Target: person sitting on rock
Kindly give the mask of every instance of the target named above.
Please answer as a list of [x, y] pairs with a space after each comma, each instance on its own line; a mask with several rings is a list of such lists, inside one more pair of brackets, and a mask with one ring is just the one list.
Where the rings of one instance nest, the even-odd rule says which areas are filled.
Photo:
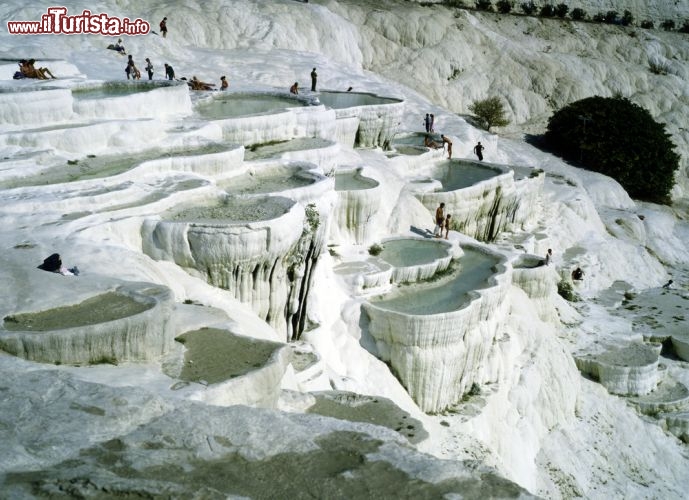
[[214, 84], [207, 83], [202, 81], [198, 80], [196, 76], [193, 76], [191, 80], [188, 83], [188, 84], [192, 90], [207, 91], [213, 90]]
[[75, 265], [73, 268], [69, 269], [63, 266], [61, 259], [59, 254], [55, 253], [44, 259], [43, 263], [36, 267], [40, 269], [50, 272], [52, 272], [70, 276], [79, 276], [79, 270]]
[[48, 68], [34, 68], [35, 59], [29, 59], [28, 61], [24, 60], [20, 61], [20, 70], [26, 78], [47, 79], [49, 78], [46, 74], [51, 76], [49, 77], [55, 79], [55, 77]]

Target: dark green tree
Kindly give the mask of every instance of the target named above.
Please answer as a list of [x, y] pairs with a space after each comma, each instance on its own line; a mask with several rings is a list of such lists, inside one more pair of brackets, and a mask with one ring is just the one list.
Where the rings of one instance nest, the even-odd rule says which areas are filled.
[[569, 7], [565, 4], [564, 3], [560, 3], [555, 6], [555, 15], [558, 17], [562, 18], [566, 17], [569, 11]]
[[584, 20], [587, 16], [586, 12], [583, 9], [579, 8], [574, 8], [571, 13], [571, 16], [573, 20], [575, 20], [579, 21]]
[[675, 28], [675, 21], [670, 19], [666, 19], [660, 25], [663, 30], [668, 31], [673, 31]]
[[545, 3], [541, 8], [538, 14], [542, 17], [554, 17], [555, 13], [555, 9], [553, 5], [551, 4]]
[[477, 10], [492, 12], [493, 8], [491, 0], [477, 0], [475, 5]]
[[633, 24], [634, 20], [634, 16], [633, 15], [629, 10], [625, 10], [621, 19], [621, 24], [625, 26], [629, 26]]
[[507, 0], [499, 0], [495, 3], [499, 13], [506, 14], [510, 13], [513, 7], [513, 3], [511, 1]]
[[616, 179], [633, 198], [660, 203], [669, 203], [671, 190], [674, 184], [674, 175], [679, 166], [679, 157], [664, 124], [656, 122], [647, 110], [623, 97], [606, 98], [594, 96], [570, 104], [558, 111], [550, 118], [545, 136], [546, 146], [564, 158], [579, 164], [584, 168], [602, 173]]
[[525, 15], [530, 15], [534, 14], [537, 10], [537, 7], [532, 0], [528, 2], [525, 2], [521, 4], [521, 8]]

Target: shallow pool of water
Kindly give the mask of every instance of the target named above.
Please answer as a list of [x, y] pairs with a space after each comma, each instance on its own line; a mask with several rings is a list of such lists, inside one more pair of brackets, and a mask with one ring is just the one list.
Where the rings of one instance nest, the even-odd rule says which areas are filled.
[[197, 111], [203, 118], [214, 120], [241, 117], [280, 111], [289, 108], [306, 106], [306, 103], [295, 98], [270, 95], [244, 94], [228, 94], [228, 95], [203, 101], [197, 105]]
[[336, 173], [335, 178], [335, 191], [352, 191], [370, 189], [377, 187], [379, 185], [378, 181], [364, 176], [357, 171]]
[[125, 96], [153, 90], [160, 87], [156, 85], [133, 83], [131, 84], [111, 84], [93, 88], [77, 89], [72, 89], [72, 95], [74, 99], [85, 100], [101, 99]]
[[251, 145], [245, 152], [245, 160], [254, 160], [274, 157], [289, 152], [317, 149], [324, 148], [334, 143], [323, 138], [299, 138], [290, 140], [271, 143]]
[[255, 222], [269, 220], [277, 218], [288, 212], [294, 202], [283, 198], [255, 199], [230, 198], [214, 206], [188, 207], [172, 213], [167, 218], [168, 220], [179, 221], [219, 223], [224, 221], [231, 222]]
[[286, 190], [293, 189], [309, 185], [316, 182], [316, 178], [311, 174], [298, 167], [279, 167], [253, 173], [247, 173], [230, 179], [219, 184], [219, 187], [232, 194], [249, 194], [274, 193]]
[[31, 331], [42, 332], [72, 328], [103, 323], [136, 315], [154, 307], [154, 302], [143, 303], [124, 295], [111, 292], [87, 299], [79, 304], [55, 308], [40, 312], [11, 315], [4, 318], [4, 329], [11, 331]]
[[102, 178], [118, 175], [127, 171], [146, 161], [155, 159], [210, 154], [226, 151], [230, 149], [227, 145], [211, 144], [197, 148], [173, 151], [153, 150], [134, 155], [98, 156], [89, 157], [60, 165], [53, 166], [38, 173], [30, 176], [8, 180], [0, 183], [0, 188], [10, 189], [20, 187], [37, 186], [66, 183], [84, 180]]
[[447, 278], [400, 287], [394, 292], [382, 299], [371, 301], [374, 305], [383, 309], [414, 315], [427, 315], [443, 313], [458, 310], [469, 300], [468, 292], [487, 287], [489, 283], [489, 278], [495, 274], [494, 266], [499, 263], [499, 258], [468, 247], [463, 247], [464, 255], [459, 259], [460, 269], [452, 274]]
[[381, 244], [383, 249], [378, 257], [396, 267], [405, 267], [430, 263], [447, 256], [448, 254], [448, 246], [438, 241], [430, 239], [425, 240], [419, 239], [396, 239], [387, 241]]
[[318, 98], [322, 105], [335, 109], [339, 109], [359, 106], [374, 105], [398, 103], [403, 101], [398, 99], [382, 97], [367, 93], [347, 92], [323, 91], [318, 94]]
[[432, 176], [440, 181], [443, 187], [442, 191], [445, 192], [466, 188], [501, 174], [499, 170], [472, 162], [454, 161], [444, 163]]

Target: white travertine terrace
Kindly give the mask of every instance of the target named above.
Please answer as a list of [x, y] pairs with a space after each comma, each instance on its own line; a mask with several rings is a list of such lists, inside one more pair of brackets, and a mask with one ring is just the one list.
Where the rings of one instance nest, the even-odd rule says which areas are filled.
[[512, 262], [513, 271], [512, 276], [513, 283], [524, 291], [535, 304], [541, 320], [558, 324], [560, 320], [555, 305], [554, 298], [557, 294], [557, 288], [560, 278], [554, 266], [545, 266], [542, 257], [529, 254], [523, 254], [516, 257]]
[[0, 128], [5, 129], [26, 128], [51, 124], [64, 123], [72, 119], [74, 114], [72, 107], [72, 97], [69, 89], [48, 88], [44, 89], [6, 90], [0, 91]]
[[[418, 178], [411, 183], [409, 187], [429, 210], [434, 211], [440, 203], [445, 203], [445, 212], [453, 215], [453, 229], [482, 241], [491, 241], [507, 228], [519, 228], [538, 215], [531, 208], [537, 206], [532, 202], [539, 197], [543, 179], [533, 181], [529, 179], [515, 182], [514, 173], [510, 167], [463, 160], [452, 160], [446, 168], [452, 169], [456, 162], [495, 171], [494, 175], [470, 186], [450, 191], [440, 191], [442, 184], [430, 177]], [[522, 197], [527, 205], [521, 209]]]
[[[107, 82], [95, 87], [77, 87], [72, 89], [73, 105], [76, 118], [84, 121], [98, 119], [121, 119], [162, 118], [170, 116], [187, 116], [192, 114], [192, 103], [185, 84], [163, 82], [149, 83], [139, 83]], [[99, 92], [98, 98], [88, 98], [89, 92]]]
[[[33, 307], [4, 316], [3, 327], [0, 331], [0, 349], [27, 360], [58, 364], [92, 364], [106, 362], [140, 361], [156, 359], [167, 352], [171, 346], [174, 333], [170, 318], [173, 301], [169, 288], [147, 283], [125, 283], [110, 290], [92, 291], [92, 296], [78, 302], [66, 302], [57, 307], [45, 309], [46, 305], [36, 300]], [[76, 301], [79, 294], [67, 295], [69, 301]], [[115, 302], [119, 303], [112, 312], [108, 307]], [[46, 274], [44, 270], [33, 273]]]
[[[363, 307], [370, 321], [369, 330], [375, 340], [380, 358], [390, 363], [400, 380], [419, 407], [426, 412], [440, 412], [456, 402], [468, 391], [474, 382], [480, 381], [486, 376], [484, 364], [490, 355], [503, 323], [506, 319], [505, 299], [511, 284], [511, 269], [505, 257], [483, 247], [471, 246], [473, 251], [484, 255], [486, 260], [493, 261], [490, 272], [480, 278], [482, 282], [480, 289], [467, 292], [465, 297], [454, 297], [456, 304], [445, 304], [445, 310], [437, 312], [428, 310], [421, 314], [393, 310], [376, 302], [365, 302]], [[432, 288], [449, 286], [446, 279], [430, 285]], [[420, 301], [428, 289], [419, 288], [414, 291]], [[456, 273], [449, 280], [457, 280]], [[469, 247], [464, 245], [465, 254]]]
[[575, 354], [574, 359], [580, 371], [597, 379], [610, 393], [622, 395], [643, 395], [651, 393], [657, 387], [660, 380], [658, 361], [661, 347], [659, 344], [648, 344], [634, 343], [624, 347], [611, 347], [599, 353], [585, 354], [587, 353]]
[[[302, 205], [286, 198], [265, 196], [242, 199], [229, 199], [216, 207], [209, 207], [206, 215], [202, 209], [189, 218], [184, 213], [167, 220], [145, 220], [142, 229], [143, 251], [157, 260], [170, 260], [214, 285], [231, 291], [238, 300], [250, 304], [258, 315], [279, 331], [285, 333], [287, 339], [298, 336], [310, 280], [311, 272], [320, 252], [324, 224], [313, 226], [320, 217], [318, 211], [308, 216]], [[222, 208], [223, 204], [242, 205], [242, 209]], [[233, 221], [227, 217], [240, 217]], [[301, 232], [295, 228], [304, 228]]]
[[[333, 212], [333, 219], [330, 230], [330, 237], [337, 241], [351, 241], [357, 244], [365, 244], [370, 242], [377, 236], [378, 226], [374, 216], [379, 210], [383, 201], [383, 189], [378, 181], [363, 167], [351, 170], [345, 169], [336, 171], [335, 175], [336, 181], [335, 188], [337, 192], [337, 204]], [[342, 181], [347, 176], [357, 185], [339, 187], [338, 176]]]

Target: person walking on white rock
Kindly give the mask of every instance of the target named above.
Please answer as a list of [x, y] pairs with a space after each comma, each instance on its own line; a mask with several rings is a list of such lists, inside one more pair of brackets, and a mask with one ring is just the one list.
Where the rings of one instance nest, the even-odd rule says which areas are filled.
[[481, 142], [479, 141], [474, 148], [474, 152], [478, 158], [479, 162], [483, 160], [483, 150], [485, 149]]

